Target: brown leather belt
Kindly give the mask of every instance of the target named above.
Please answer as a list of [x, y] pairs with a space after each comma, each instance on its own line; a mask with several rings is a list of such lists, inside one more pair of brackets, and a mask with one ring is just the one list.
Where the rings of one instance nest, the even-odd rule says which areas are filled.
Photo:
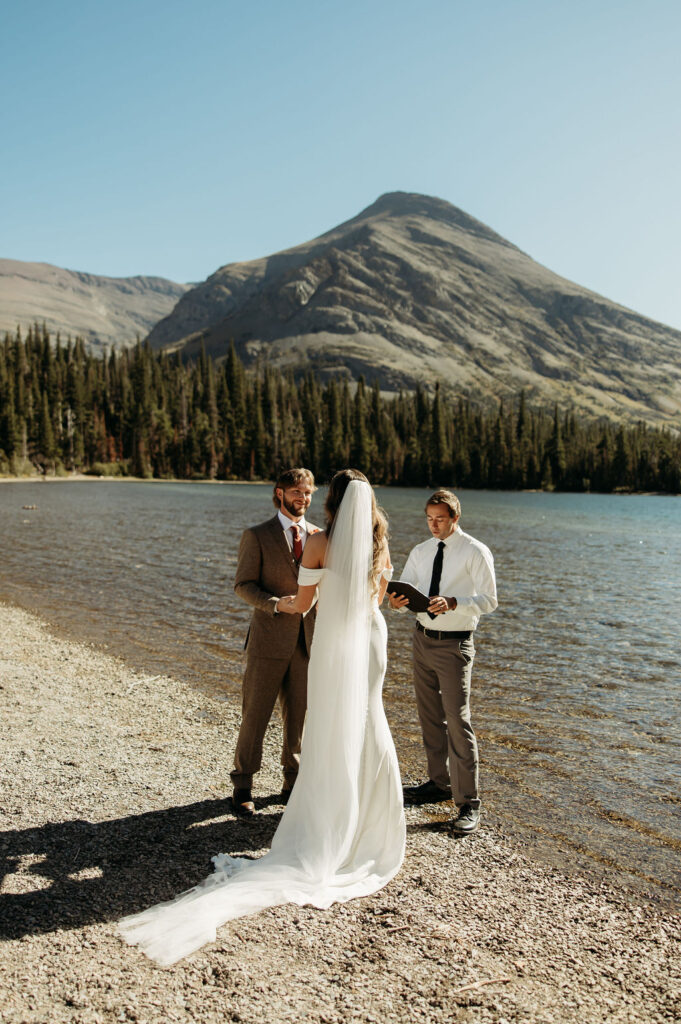
[[421, 632], [427, 637], [441, 640], [446, 639], [468, 640], [471, 636], [473, 631], [457, 631], [445, 630], [441, 631], [429, 629], [425, 627], [417, 620], [416, 625], [416, 629]]

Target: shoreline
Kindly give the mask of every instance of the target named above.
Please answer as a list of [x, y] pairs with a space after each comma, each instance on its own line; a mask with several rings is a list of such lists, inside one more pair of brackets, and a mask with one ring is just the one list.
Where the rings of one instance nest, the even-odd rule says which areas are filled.
[[[96, 482], [162, 484], [177, 484], [228, 485], [274, 486], [274, 480], [254, 480], [236, 479], [232, 480], [165, 478], [147, 478], [143, 477], [94, 475], [82, 473], [68, 473], [63, 476], [46, 476], [42, 475], [24, 476], [12, 476], [0, 475], [0, 484], [75, 482]], [[601, 496], [632, 497], [650, 497], [681, 498], [681, 494], [662, 491], [630, 491], [618, 489], [611, 491], [568, 491], [546, 490], [534, 488], [523, 488], [519, 489], [481, 488], [483, 490], [501, 494], [511, 493], [522, 494], [577, 494]], [[426, 491], [433, 488], [419, 485], [411, 487], [401, 484], [374, 484], [374, 490], [394, 487]], [[470, 489], [454, 487], [455, 490], [464, 493]], [[320, 487], [327, 486], [321, 483]]]
[[256, 485], [273, 486], [275, 481], [267, 480], [244, 480], [240, 479], [230, 480], [203, 479], [161, 478], [150, 478], [130, 476], [100, 475], [95, 475], [83, 473], [68, 473], [62, 476], [52, 475], [14, 476], [0, 476], [0, 484], [74, 482], [105, 482], [122, 483], [129, 482], [151, 484], [173, 483], [182, 484], [199, 484], [222, 485], [228, 484], [243, 485]]
[[493, 1022], [662, 1022], [681, 1012], [681, 917], [644, 902], [636, 906], [627, 890], [588, 876], [572, 877], [531, 857], [525, 845], [487, 819], [479, 833], [465, 840], [453, 840], [443, 823], [447, 810], [407, 809], [407, 856], [398, 877], [375, 896], [322, 911], [288, 905], [224, 925], [215, 942], [171, 968], [162, 970], [119, 940], [114, 925], [120, 917], [182, 891], [208, 874], [213, 853], [259, 853], [268, 848], [279, 814], [278, 722], [269, 731], [257, 791], [258, 817], [251, 824], [233, 817], [229, 804], [229, 767], [240, 712], [235, 702], [203, 694], [170, 677], [148, 675], [91, 646], [57, 637], [43, 619], [10, 605], [0, 603], [0, 698], [3, 708], [2, 800], [4, 879], [1, 891], [0, 1016], [6, 1022], [187, 1021], [259, 1021], [332, 1022], [360, 1021]]

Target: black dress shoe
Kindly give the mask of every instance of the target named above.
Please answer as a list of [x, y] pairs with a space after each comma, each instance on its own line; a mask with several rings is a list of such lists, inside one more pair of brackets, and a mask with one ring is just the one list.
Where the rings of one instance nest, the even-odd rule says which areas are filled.
[[255, 808], [250, 789], [240, 788], [234, 790], [232, 798], [232, 805], [234, 813], [238, 816], [244, 818], [249, 818], [255, 815]]
[[403, 794], [405, 803], [412, 805], [416, 805], [446, 801], [451, 799], [452, 795], [450, 788], [443, 788], [434, 783], [431, 779], [417, 786], [403, 788]]
[[452, 830], [459, 835], [466, 835], [470, 834], [478, 829], [480, 822], [480, 811], [479, 807], [473, 807], [467, 803], [460, 806], [457, 816], [452, 822]]

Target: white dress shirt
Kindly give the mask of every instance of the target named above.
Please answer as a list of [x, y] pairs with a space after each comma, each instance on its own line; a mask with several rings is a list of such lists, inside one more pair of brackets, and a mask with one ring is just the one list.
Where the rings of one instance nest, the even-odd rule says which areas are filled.
[[[425, 613], [418, 613], [417, 618], [425, 628], [443, 631], [471, 631], [475, 629], [482, 614], [494, 611], [498, 605], [493, 557], [488, 547], [457, 527], [444, 541], [443, 562], [439, 591], [441, 595], [458, 600], [456, 608], [438, 615], [432, 619]], [[430, 585], [434, 559], [438, 549], [438, 540], [432, 537], [412, 549], [401, 577], [402, 581], [410, 583], [427, 596]]]
[[288, 517], [278, 510], [278, 517], [282, 526], [286, 540], [291, 551], [293, 550], [293, 537], [291, 531], [292, 525], [297, 525], [299, 529], [302, 546], [304, 550], [308, 534], [308, 529], [304, 516], [296, 524]]

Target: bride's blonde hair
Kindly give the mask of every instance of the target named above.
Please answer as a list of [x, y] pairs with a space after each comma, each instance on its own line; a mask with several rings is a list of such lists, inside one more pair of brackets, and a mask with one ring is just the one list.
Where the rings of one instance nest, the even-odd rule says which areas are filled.
[[[369, 482], [367, 478], [361, 471], [353, 469], [345, 469], [336, 473], [330, 483], [324, 507], [327, 524], [326, 529], [327, 537], [330, 532], [337, 512], [349, 483], [354, 480]], [[386, 516], [381, 507], [377, 504], [373, 488], [369, 485], [371, 489], [372, 517], [373, 531], [373, 561], [371, 575], [374, 585], [383, 569], [383, 564], [388, 537], [388, 528]]]

